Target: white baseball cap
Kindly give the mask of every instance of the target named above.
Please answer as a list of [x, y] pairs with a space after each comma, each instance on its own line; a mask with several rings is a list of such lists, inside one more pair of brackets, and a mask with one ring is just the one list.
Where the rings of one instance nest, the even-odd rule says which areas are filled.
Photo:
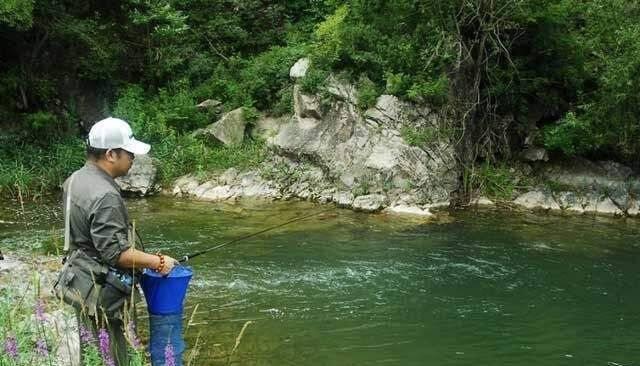
[[120, 148], [135, 154], [146, 154], [150, 149], [150, 145], [135, 139], [131, 128], [128, 123], [121, 119], [109, 117], [94, 124], [89, 133], [88, 140], [89, 146], [102, 149], [113, 149]]

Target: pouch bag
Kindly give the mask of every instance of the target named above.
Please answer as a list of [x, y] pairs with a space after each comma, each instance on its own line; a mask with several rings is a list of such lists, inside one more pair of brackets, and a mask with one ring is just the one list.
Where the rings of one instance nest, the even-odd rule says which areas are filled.
[[69, 256], [60, 273], [53, 287], [55, 296], [80, 311], [85, 313], [90, 316], [95, 315], [98, 296], [103, 286], [106, 274], [106, 267], [84, 253], [80, 250], [76, 250]]

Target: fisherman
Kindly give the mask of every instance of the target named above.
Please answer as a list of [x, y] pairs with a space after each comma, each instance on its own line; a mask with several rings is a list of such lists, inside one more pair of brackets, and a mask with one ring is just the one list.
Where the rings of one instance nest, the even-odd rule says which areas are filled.
[[89, 133], [86, 150], [87, 158], [86, 164], [70, 176], [64, 183], [63, 203], [65, 218], [65, 239], [66, 261], [54, 287], [56, 295], [75, 308], [80, 329], [86, 339], [87, 332], [91, 332], [94, 340], [104, 339], [104, 328], [109, 336], [110, 354], [115, 365], [128, 365], [126, 331], [127, 311], [132, 302], [135, 283], [135, 275], [139, 269], [146, 268], [167, 275], [177, 263], [175, 259], [163, 254], [150, 254], [133, 247], [134, 237], [129, 224], [128, 212], [114, 178], [128, 174], [136, 155], [145, 154], [150, 150], [150, 146], [135, 139], [128, 123], [120, 119], [109, 117], [94, 124]]

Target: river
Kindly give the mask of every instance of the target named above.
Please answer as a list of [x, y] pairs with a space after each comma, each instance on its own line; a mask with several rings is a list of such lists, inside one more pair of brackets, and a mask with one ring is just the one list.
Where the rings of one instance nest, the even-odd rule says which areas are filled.
[[[435, 222], [384, 215], [367, 215], [337, 208], [317, 216], [225, 247], [191, 260], [195, 275], [188, 294], [186, 339], [191, 350], [197, 342], [199, 350], [195, 365], [596, 365], [638, 365], [640, 361], [640, 267], [640, 221], [584, 216], [538, 215], [491, 210], [452, 212]], [[302, 202], [245, 202], [234, 204], [210, 203], [155, 198], [129, 201], [131, 216], [136, 220], [148, 250], [166, 252], [178, 257], [327, 207]], [[27, 213], [32, 224], [0, 224], [0, 248], [4, 251], [37, 246], [62, 225], [56, 206], [46, 206]], [[0, 209], [0, 221], [20, 221], [16, 210]], [[236, 351], [230, 355], [240, 331], [249, 320]]]

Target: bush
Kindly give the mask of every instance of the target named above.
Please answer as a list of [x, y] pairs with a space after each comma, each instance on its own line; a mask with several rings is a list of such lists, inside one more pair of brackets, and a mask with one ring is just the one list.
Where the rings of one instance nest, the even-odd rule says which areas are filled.
[[594, 133], [593, 129], [588, 120], [578, 118], [574, 112], [568, 112], [565, 117], [556, 123], [545, 127], [543, 131], [544, 141], [545, 147], [551, 150], [560, 151], [568, 155], [574, 155], [587, 152], [592, 149], [596, 149], [602, 145], [602, 137]]
[[376, 85], [370, 79], [363, 75], [362, 74], [357, 84], [358, 96], [358, 107], [364, 111], [376, 105], [377, 98], [380, 94]]

